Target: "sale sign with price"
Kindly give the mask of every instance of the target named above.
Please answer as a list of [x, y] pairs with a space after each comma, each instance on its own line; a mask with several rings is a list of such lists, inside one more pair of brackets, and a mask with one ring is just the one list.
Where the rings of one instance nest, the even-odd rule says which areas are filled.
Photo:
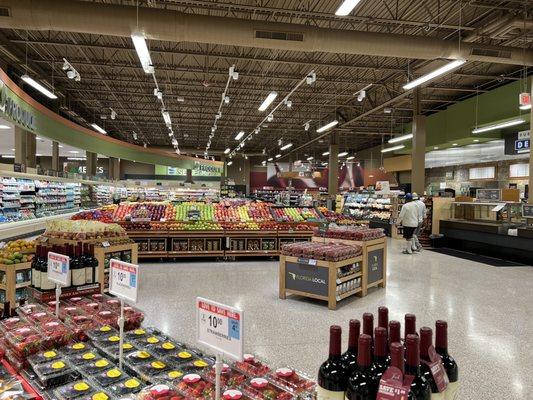
[[69, 258], [68, 256], [52, 252], [48, 252], [48, 267], [47, 276], [49, 280], [57, 284], [64, 286], [70, 286], [70, 279]]
[[229, 306], [198, 297], [196, 302], [197, 318], [197, 339], [199, 343], [208, 346], [216, 352], [220, 353], [237, 360], [242, 360], [243, 354], [243, 311], [234, 307]]
[[133, 302], [137, 302], [137, 297], [139, 277], [139, 266], [114, 259], [110, 259], [110, 275], [109, 292], [118, 297]]

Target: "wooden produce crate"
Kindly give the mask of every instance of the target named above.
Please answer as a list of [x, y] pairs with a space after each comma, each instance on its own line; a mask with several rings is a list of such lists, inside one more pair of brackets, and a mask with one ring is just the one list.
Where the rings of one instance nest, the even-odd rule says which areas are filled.
[[168, 251], [168, 257], [176, 258], [179, 257], [220, 257], [224, 256], [224, 247], [223, 249], [224, 234], [224, 230], [202, 231], [170, 231], [168, 241], [169, 246]]
[[226, 247], [225, 252], [226, 256], [234, 257], [251, 256], [275, 256], [279, 255], [277, 231], [247, 230], [241, 231], [225, 230], [225, 243]]
[[[19, 289], [29, 288], [31, 285], [31, 262], [25, 262], [27, 263], [9, 264], [11, 265], [4, 264], [0, 264], [0, 290], [3, 291], [5, 299], [0, 299], [0, 305], [9, 302], [11, 310], [17, 307], [16, 290]], [[17, 274], [21, 275], [24, 270], [29, 270], [27, 274], [30, 280], [24, 280], [21, 282], [17, 283]]]
[[[279, 295], [280, 299], [286, 299], [287, 294], [297, 295], [325, 301], [328, 301], [328, 308], [332, 310], [336, 309], [338, 302], [353, 295], [357, 295], [362, 296], [363, 290], [362, 286], [364, 271], [362, 265], [362, 257], [352, 258], [336, 262], [317, 260], [313, 260], [281, 255], [280, 258], [279, 281]], [[343, 277], [339, 277], [339, 269], [356, 264], [357, 262], [361, 265], [359, 271]], [[339, 295], [338, 289], [348, 282], [356, 279], [360, 279], [360, 285]]]
[[94, 253], [98, 263], [97, 280], [100, 285], [101, 294], [107, 292], [109, 287], [109, 261], [114, 258], [134, 264], [138, 264], [138, 247], [137, 243], [124, 243], [126, 244], [121, 244], [106, 246], [101, 246], [95, 247]]

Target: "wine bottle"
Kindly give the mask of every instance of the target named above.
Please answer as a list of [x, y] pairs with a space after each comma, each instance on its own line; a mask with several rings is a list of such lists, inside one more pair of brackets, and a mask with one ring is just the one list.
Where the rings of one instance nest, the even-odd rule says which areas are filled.
[[82, 255], [82, 244], [80, 241], [75, 248], [75, 252], [74, 256], [72, 260], [73, 265], [71, 266], [72, 272], [72, 286], [82, 286], [86, 284], [85, 266], [81, 263], [83, 262]]
[[431, 362], [429, 355], [429, 349], [432, 344], [432, 339], [433, 333], [431, 328], [427, 327], [421, 327], [420, 330], [420, 349], [421, 369], [421, 373], [428, 382], [431, 388], [432, 396], [432, 400], [438, 399], [442, 399], [442, 397], [438, 397], [433, 395], [440, 394], [434, 379], [433, 374], [430, 367], [428, 363]]
[[420, 369], [420, 350], [419, 346], [420, 340], [418, 335], [409, 334], [405, 339], [406, 347], [406, 357], [405, 374], [414, 376], [410, 389], [409, 399], [416, 400], [431, 400], [431, 389], [426, 379], [422, 375]]
[[90, 284], [94, 283], [93, 276], [93, 268], [91, 262], [91, 258], [89, 250], [89, 245], [88, 243], [84, 243], [83, 250], [83, 255], [82, 260], [85, 271], [85, 282], [86, 284]]
[[358, 345], [358, 357], [357, 361], [358, 365], [357, 371], [349, 378], [346, 394], [346, 400], [375, 400], [377, 394], [378, 386], [372, 376], [371, 369], [372, 368], [371, 353], [372, 337], [363, 333], [359, 338]]
[[384, 306], [380, 306], [378, 309], [378, 326], [381, 327], [385, 328], [387, 331], [389, 322], [388, 320], [389, 316], [389, 312], [388, 308]]
[[57, 252], [57, 247], [52, 245], [52, 248], [44, 247], [42, 261], [40, 265], [41, 267], [41, 290], [44, 291], [51, 290], [55, 288], [55, 284], [48, 279], [48, 255], [49, 251]]
[[401, 324], [399, 321], [393, 320], [389, 322], [389, 344], [396, 343], [396, 342], [401, 343]]
[[[374, 323], [374, 317], [372, 313], [364, 313], [363, 316], [363, 326], [362, 333], [369, 336], [371, 337], [373, 343]], [[371, 345], [371, 349], [372, 347], [374, 345]]]
[[390, 344], [391, 366], [398, 368], [403, 374], [405, 370], [404, 366], [405, 364], [404, 353], [404, 349], [403, 345], [399, 342], [394, 342]]
[[406, 339], [408, 335], [412, 334], [414, 335], [418, 335], [416, 329], [416, 316], [413, 314], [405, 314], [404, 331], [404, 340]]
[[41, 252], [41, 245], [37, 245], [36, 248], [36, 252], [35, 256], [32, 261], [32, 274], [31, 278], [32, 286], [37, 289], [40, 289], [40, 278], [41, 280], [40, 274], [39, 263], [39, 259]]
[[453, 400], [457, 398], [458, 388], [459, 388], [458, 371], [458, 367], [456, 361], [448, 354], [448, 347], [447, 322], [442, 320], [436, 320], [436, 339], [435, 350], [441, 357], [444, 368], [446, 371], [449, 381], [448, 387], [445, 392], [445, 400]]
[[357, 367], [358, 341], [360, 333], [360, 321], [356, 319], [349, 320], [349, 333], [348, 348], [346, 352], [342, 354], [342, 361], [344, 365], [349, 371], [350, 375], [356, 371]]
[[389, 366], [388, 354], [387, 331], [384, 327], [376, 327], [374, 335], [374, 358], [371, 370], [371, 373], [377, 387], [378, 386], [382, 375]]
[[320, 400], [344, 400], [344, 394], [346, 390], [349, 375], [349, 371], [345, 366], [341, 358], [341, 335], [342, 331], [340, 326], [334, 325], [330, 327], [330, 335], [329, 356], [327, 360], [320, 366], [318, 375], [317, 398]]
[[[94, 244], [90, 244], [89, 249], [89, 261], [91, 268], [91, 270], [92, 282], [95, 283], [99, 282], [98, 269], [98, 261], [95, 256], [95, 248]], [[103, 282], [100, 283], [103, 285]]]

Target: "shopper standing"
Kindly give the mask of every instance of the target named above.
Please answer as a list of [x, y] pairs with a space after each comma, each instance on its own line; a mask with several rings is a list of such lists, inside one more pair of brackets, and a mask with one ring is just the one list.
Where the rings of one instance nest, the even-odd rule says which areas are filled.
[[411, 193], [407, 193], [405, 197], [405, 203], [402, 207], [397, 221], [397, 225], [403, 225], [403, 236], [407, 242], [403, 251], [404, 254], [412, 254], [414, 249], [416, 249], [414, 245], [413, 235], [419, 224], [419, 209], [417, 205], [413, 200], [413, 197]]
[[426, 206], [423, 200], [415, 193], [413, 193], [413, 202], [417, 205], [419, 212], [419, 224], [413, 236], [414, 246], [413, 250], [419, 251], [423, 248], [419, 241], [419, 237], [421, 233], [424, 222], [426, 215]]

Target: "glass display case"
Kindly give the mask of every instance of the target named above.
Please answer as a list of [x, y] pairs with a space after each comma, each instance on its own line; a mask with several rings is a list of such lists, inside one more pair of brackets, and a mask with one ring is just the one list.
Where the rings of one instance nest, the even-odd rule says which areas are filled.
[[476, 221], [490, 222], [499, 223], [497, 222], [519, 223], [524, 222], [522, 215], [522, 203], [508, 202], [453, 202], [451, 217], [453, 220]]

